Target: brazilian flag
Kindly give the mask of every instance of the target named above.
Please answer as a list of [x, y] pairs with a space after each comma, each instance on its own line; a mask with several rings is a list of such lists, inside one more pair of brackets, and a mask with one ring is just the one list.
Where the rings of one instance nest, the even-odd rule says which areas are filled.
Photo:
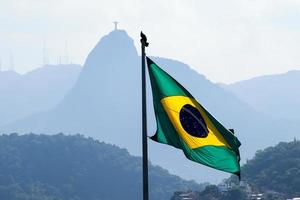
[[170, 145], [182, 150], [187, 158], [191, 160], [210, 167], [223, 171], [235, 174], [240, 176], [240, 167], [239, 163], [240, 159], [239, 149], [238, 149], [241, 144], [238, 139], [234, 136], [232, 132], [227, 129], [220, 123], [203, 107], [198, 103], [188, 91], [173, 78], [147, 57], [147, 61], [153, 96], [154, 107], [157, 126], [157, 130], [154, 136], [151, 137], [154, 141]]

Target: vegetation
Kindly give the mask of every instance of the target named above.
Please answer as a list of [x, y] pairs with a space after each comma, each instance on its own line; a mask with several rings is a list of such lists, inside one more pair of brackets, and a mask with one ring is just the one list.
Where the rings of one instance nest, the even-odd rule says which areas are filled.
[[[254, 199], [259, 198], [267, 200], [281, 200], [290, 198], [300, 197], [300, 142], [296, 140], [292, 142], [286, 143], [287, 142], [282, 142], [273, 147], [269, 147], [264, 150], [257, 151], [255, 157], [247, 162], [242, 168], [242, 182], [239, 182], [237, 176], [232, 176], [228, 179], [224, 180], [222, 186], [227, 185], [226, 189], [222, 191], [217, 185], [208, 185], [203, 192], [188, 192], [193, 200], [239, 200]], [[172, 198], [172, 200], [181, 200], [180, 195], [188, 193], [184, 192], [176, 192]]]
[[215, 185], [210, 185], [206, 186], [205, 190], [201, 192], [194, 192], [190, 191], [186, 192], [175, 192], [171, 200], [181, 200], [185, 198], [181, 197], [185, 195], [186, 199], [197, 200], [243, 200], [247, 199], [247, 197], [246, 193], [242, 190], [238, 188], [233, 188], [225, 192], [221, 192], [217, 186]]
[[253, 159], [249, 160], [242, 168], [242, 175], [243, 179], [262, 192], [268, 190], [273, 191], [291, 196], [300, 196], [300, 142], [295, 140], [295, 141], [287, 143], [286, 142], [282, 142], [277, 145], [273, 147], [266, 148], [266, 150], [258, 151]]
[[[140, 200], [142, 192], [141, 165], [141, 158], [132, 156], [124, 149], [97, 141], [91, 138], [86, 138], [80, 135], [68, 136], [61, 134], [51, 136], [45, 135], [36, 135], [32, 134], [19, 136], [18, 134], [0, 135], [0, 199], [11, 200], [99, 200], [122, 200], [120, 199]], [[201, 190], [202, 186], [190, 181], [185, 181], [178, 177], [170, 174], [165, 170], [156, 166], [150, 165], [150, 187], [151, 199], [156, 200], [169, 199], [175, 190]]]

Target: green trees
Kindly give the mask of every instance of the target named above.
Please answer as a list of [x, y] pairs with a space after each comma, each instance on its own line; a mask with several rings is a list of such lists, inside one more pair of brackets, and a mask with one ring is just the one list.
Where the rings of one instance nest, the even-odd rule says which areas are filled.
[[280, 200], [289, 198], [300, 197], [300, 142], [295, 139], [293, 142], [282, 142], [273, 147], [269, 147], [263, 150], [258, 151], [253, 159], [248, 160], [246, 164], [242, 166], [241, 174], [243, 182], [239, 182], [237, 177], [233, 175], [228, 179], [224, 179], [224, 184], [228, 186], [226, 190], [222, 190], [223, 192], [215, 185], [208, 185], [203, 192], [193, 192], [199, 196], [194, 200], [239, 200], [259, 198], [269, 200]]
[[[124, 199], [137, 200], [141, 199], [141, 158], [131, 156], [125, 149], [121, 149], [116, 146], [106, 144], [95, 140], [91, 138], [86, 138], [80, 135], [68, 136], [61, 134], [51, 136], [45, 135], [36, 135], [32, 134], [19, 136], [15, 134], [0, 136], [0, 199], [11, 200], [92, 200], [100, 199], [103, 200], [119, 200]], [[151, 197], [156, 200], [165, 199], [169, 199], [174, 191], [191, 189], [196, 190], [201, 190], [201, 186], [192, 181], [185, 181], [178, 177], [170, 174], [165, 170], [159, 167], [150, 165], [150, 185]]]
[[253, 159], [249, 160], [242, 168], [242, 177], [253, 186], [263, 191], [269, 190], [285, 194], [290, 196], [300, 196], [300, 142], [295, 140], [295, 141], [287, 143], [286, 142], [282, 142], [277, 145], [273, 147], [269, 147], [262, 151], [258, 151]]
[[221, 199], [224, 200], [242, 200], [247, 199], [247, 197], [244, 191], [239, 188], [234, 188], [232, 189], [226, 193], [225, 193]]
[[210, 185], [206, 186], [205, 190], [200, 193], [199, 194], [199, 199], [208, 200], [217, 200], [221, 199], [222, 195], [217, 186], [213, 185]]

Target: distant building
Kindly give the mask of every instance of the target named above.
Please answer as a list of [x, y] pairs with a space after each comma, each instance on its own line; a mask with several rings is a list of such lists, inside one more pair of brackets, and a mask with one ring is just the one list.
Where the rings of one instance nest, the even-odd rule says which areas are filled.
[[188, 191], [186, 192], [175, 192], [172, 198], [170, 199], [173, 200], [199, 200], [198, 197], [197, 193], [192, 191]]
[[242, 190], [249, 196], [252, 192], [252, 189], [250, 185], [245, 181], [240, 181], [240, 184], [239, 185]]
[[228, 183], [222, 182], [224, 183], [221, 183], [217, 186], [221, 193], [222, 192], [223, 193], [229, 191], [230, 187], [229, 183]]
[[257, 194], [251, 194], [250, 197], [251, 200], [259, 200], [263, 199], [263, 196], [265, 196], [261, 193]]

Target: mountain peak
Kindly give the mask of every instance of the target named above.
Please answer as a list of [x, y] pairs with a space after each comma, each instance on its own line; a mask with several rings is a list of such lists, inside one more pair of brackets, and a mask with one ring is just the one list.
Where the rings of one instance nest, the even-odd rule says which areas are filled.
[[133, 44], [133, 40], [128, 34], [125, 30], [121, 29], [117, 29], [115, 30], [114, 30], [110, 32], [106, 35], [101, 38], [100, 42], [104, 42], [105, 41], [111, 42], [112, 41], [116, 43], [116, 41], [123, 42], [129, 42]]
[[86, 60], [85, 65], [89, 65], [93, 64], [95, 60], [99, 61], [101, 59], [102, 62], [106, 61], [110, 61], [116, 60], [116, 56], [119, 60], [121, 56], [121, 58], [132, 57], [130, 58], [138, 56], [137, 52], [136, 48], [135, 48], [133, 39], [129, 36], [125, 30], [123, 30], [117, 29], [112, 31], [106, 35], [101, 38], [100, 40], [88, 56]]

